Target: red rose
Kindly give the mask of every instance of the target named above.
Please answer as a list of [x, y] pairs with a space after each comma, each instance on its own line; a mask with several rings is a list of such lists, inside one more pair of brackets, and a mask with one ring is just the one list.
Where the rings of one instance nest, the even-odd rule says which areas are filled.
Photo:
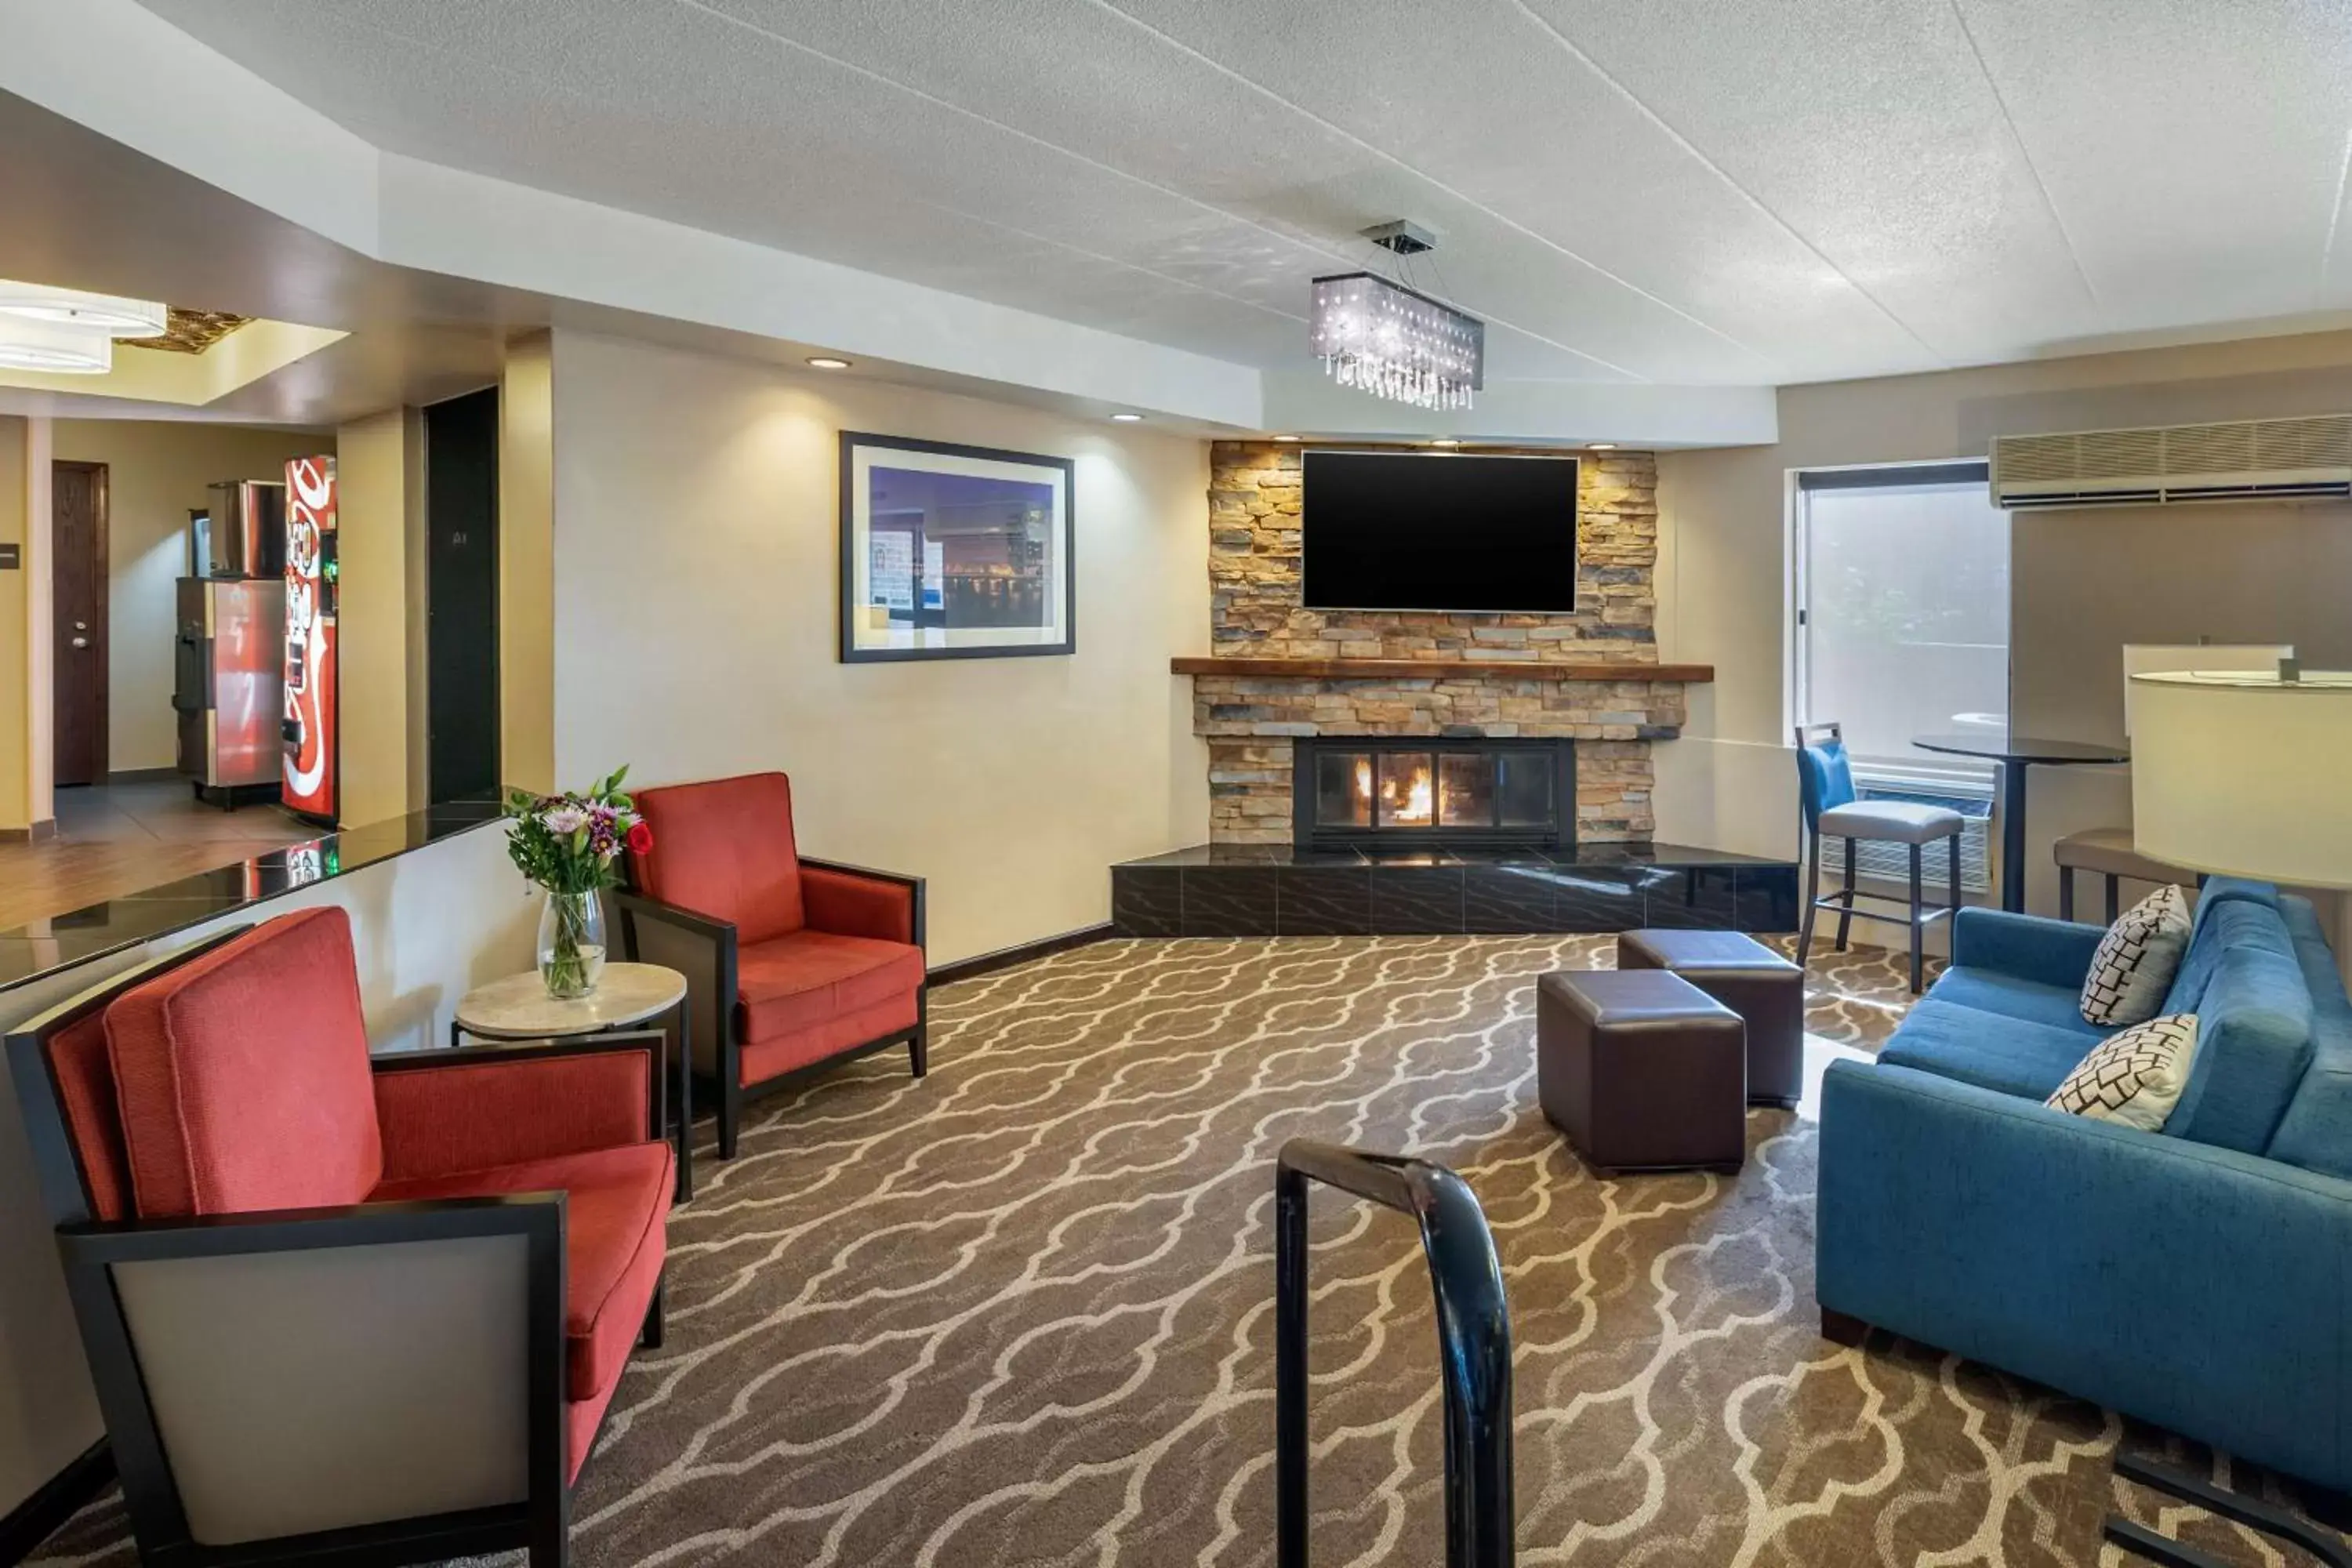
[[653, 846], [653, 835], [648, 824], [641, 820], [632, 825], [628, 830], [625, 841], [628, 848], [634, 854], [641, 856], [649, 853]]

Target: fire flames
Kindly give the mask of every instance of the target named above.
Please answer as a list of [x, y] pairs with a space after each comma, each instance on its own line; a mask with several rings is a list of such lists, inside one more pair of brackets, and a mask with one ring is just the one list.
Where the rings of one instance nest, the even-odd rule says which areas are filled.
[[[1382, 780], [1381, 821], [1398, 826], [1426, 826], [1433, 820], [1434, 805], [1432, 769], [1426, 762], [1418, 762], [1401, 777], [1392, 774]], [[1356, 791], [1359, 800], [1369, 806], [1373, 795], [1373, 772], [1370, 759], [1359, 760], [1356, 769]]]

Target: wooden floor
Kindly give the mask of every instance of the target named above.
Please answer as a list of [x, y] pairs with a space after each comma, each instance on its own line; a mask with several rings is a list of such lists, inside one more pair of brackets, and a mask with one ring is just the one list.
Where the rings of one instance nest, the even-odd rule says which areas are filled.
[[37, 844], [0, 843], [0, 930], [124, 896], [203, 870], [239, 861], [272, 848], [317, 837], [320, 831], [270, 805], [247, 805], [232, 813], [195, 802], [186, 783], [174, 781], [58, 788], [55, 795], [58, 837]]

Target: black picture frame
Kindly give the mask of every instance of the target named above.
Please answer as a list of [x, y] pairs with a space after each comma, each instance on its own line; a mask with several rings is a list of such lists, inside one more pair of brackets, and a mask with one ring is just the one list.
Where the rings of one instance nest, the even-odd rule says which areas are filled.
[[[1076, 651], [1075, 461], [1067, 458], [844, 430], [839, 437], [839, 572], [838, 626], [841, 663], [1073, 655]], [[1061, 637], [1050, 642], [972, 643], [952, 647], [860, 647], [858, 637], [857, 568], [864, 542], [857, 523], [857, 458], [860, 451], [881, 451], [916, 458], [928, 457], [984, 461], [1036, 469], [1039, 482], [1059, 485], [1060, 516], [1052, 522], [1058, 545]]]

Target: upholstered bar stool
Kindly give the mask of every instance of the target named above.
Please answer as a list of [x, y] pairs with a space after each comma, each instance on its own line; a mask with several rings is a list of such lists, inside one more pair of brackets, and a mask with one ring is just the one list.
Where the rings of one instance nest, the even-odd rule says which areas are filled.
[[[1924, 928], [1949, 917], [1960, 905], [1962, 814], [1948, 808], [1899, 801], [1860, 800], [1838, 723], [1799, 726], [1795, 731], [1803, 821], [1807, 837], [1808, 887], [1797, 956], [1800, 966], [1807, 962], [1817, 910], [1829, 908], [1839, 915], [1834, 949], [1846, 951], [1853, 917], [1907, 925], [1909, 936], [1909, 988], [1916, 995], [1922, 988]], [[1908, 910], [1902, 915], [1858, 910], [1855, 904], [1865, 900], [1902, 907], [1906, 900], [1859, 890], [1855, 885], [1854, 845], [1864, 840], [1905, 845], [1908, 851]], [[1923, 851], [1938, 841], [1948, 845], [1948, 902], [1938, 907], [1923, 903]], [[1825, 837], [1842, 838], [1845, 844], [1843, 887], [1826, 897], [1820, 894], [1822, 845]]]
[[2053, 859], [2060, 871], [2060, 919], [2074, 920], [2074, 876], [2079, 869], [2104, 877], [2105, 922], [2113, 926], [2120, 912], [2120, 880], [2126, 879], [2160, 885], [2171, 882], [2192, 888], [2201, 880], [2197, 874], [2143, 855], [2137, 851], [2131, 828], [2104, 826], [2065, 835], [2053, 841]]

